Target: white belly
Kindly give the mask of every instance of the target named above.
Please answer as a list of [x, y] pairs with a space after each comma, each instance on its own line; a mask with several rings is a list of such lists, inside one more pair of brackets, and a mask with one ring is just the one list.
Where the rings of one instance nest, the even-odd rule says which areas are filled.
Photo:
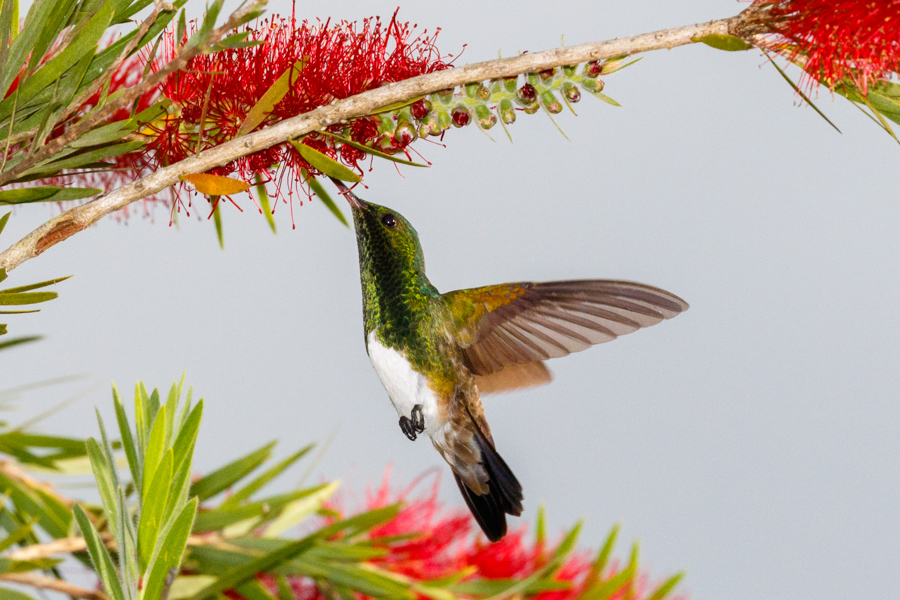
[[425, 376], [415, 371], [402, 353], [383, 345], [377, 338], [375, 330], [367, 336], [367, 346], [369, 357], [378, 376], [399, 415], [409, 418], [415, 404], [421, 404], [425, 423], [425, 432], [431, 437], [442, 424], [438, 422], [437, 399], [434, 393], [428, 386]]

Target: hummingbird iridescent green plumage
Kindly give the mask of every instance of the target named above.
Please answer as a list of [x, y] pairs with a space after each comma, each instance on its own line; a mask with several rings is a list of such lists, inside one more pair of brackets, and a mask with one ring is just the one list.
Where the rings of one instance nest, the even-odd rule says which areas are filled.
[[497, 451], [479, 398], [483, 394], [546, 383], [552, 378], [543, 361], [568, 354], [678, 315], [689, 307], [681, 298], [657, 288], [627, 281], [582, 280], [541, 283], [519, 282], [441, 293], [426, 278], [423, 252], [415, 228], [396, 211], [358, 199], [342, 182], [332, 179], [351, 205], [358, 244], [366, 346], [372, 364], [400, 417], [400, 429], [412, 440], [424, 432], [450, 466], [467, 505], [488, 538], [496, 542], [507, 533], [506, 515], [520, 515], [523, 497], [520, 483]]

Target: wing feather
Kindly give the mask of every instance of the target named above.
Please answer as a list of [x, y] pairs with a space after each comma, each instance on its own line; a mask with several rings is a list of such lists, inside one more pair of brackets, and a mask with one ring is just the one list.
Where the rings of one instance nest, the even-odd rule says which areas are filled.
[[543, 283], [514, 283], [450, 292], [444, 298], [453, 315], [457, 337], [472, 370], [486, 390], [509, 389], [549, 381], [549, 371], [532, 368], [506, 374], [505, 383], [489, 384], [486, 377], [514, 366], [525, 365], [567, 355], [676, 316], [688, 308], [688, 304], [678, 297], [661, 289], [633, 282], [605, 280], [573, 280]]

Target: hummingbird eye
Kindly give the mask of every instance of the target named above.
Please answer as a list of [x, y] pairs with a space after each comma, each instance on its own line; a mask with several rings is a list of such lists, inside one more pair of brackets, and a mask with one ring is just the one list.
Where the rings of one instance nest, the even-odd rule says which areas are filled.
[[381, 219], [382, 223], [387, 227], [392, 229], [396, 227], [398, 223], [397, 219], [393, 214], [387, 213], [382, 216]]

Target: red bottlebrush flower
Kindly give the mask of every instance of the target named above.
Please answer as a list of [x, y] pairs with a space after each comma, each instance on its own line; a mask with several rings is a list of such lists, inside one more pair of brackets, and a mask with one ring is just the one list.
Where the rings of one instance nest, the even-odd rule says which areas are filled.
[[[434, 44], [437, 33], [429, 36], [426, 31], [414, 38], [411, 26], [397, 20], [396, 13], [385, 26], [379, 18], [363, 20], [361, 26], [347, 21], [310, 23], [274, 17], [250, 28], [249, 40], [263, 42], [256, 46], [221, 51], [195, 57], [185, 69], [170, 76], [161, 87], [162, 96], [172, 101], [169, 118], [154, 124], [150, 142], [151, 166], [163, 166], [177, 162], [201, 150], [217, 145], [233, 138], [251, 109], [278, 78], [300, 60], [305, 64], [285, 97], [277, 104], [260, 126], [274, 123], [309, 111], [337, 99], [342, 99], [385, 84], [446, 68]], [[282, 179], [287, 171], [298, 182], [301, 169], [317, 173], [290, 144], [283, 144], [239, 159], [209, 172], [218, 175], [234, 174], [248, 182], [258, 175], [265, 181]], [[311, 133], [303, 143], [360, 171], [359, 163], [367, 158], [365, 153], [348, 145], [336, 150], [332, 138]], [[364, 145], [373, 146], [379, 136], [379, 116], [358, 118], [347, 125], [331, 126], [330, 131]], [[175, 56], [179, 41], [171, 30], [166, 33], [163, 61]], [[390, 152], [402, 152], [412, 139], [391, 140]], [[282, 166], [281, 174], [273, 176], [270, 171]]]
[[784, 0], [776, 3], [756, 0], [757, 4], [768, 5], [768, 23], [771, 30], [779, 36], [776, 44], [780, 52], [792, 60], [799, 60], [806, 72], [810, 85], [820, 82], [832, 88], [843, 80], [849, 80], [866, 94], [868, 85], [900, 71], [900, 0]]

